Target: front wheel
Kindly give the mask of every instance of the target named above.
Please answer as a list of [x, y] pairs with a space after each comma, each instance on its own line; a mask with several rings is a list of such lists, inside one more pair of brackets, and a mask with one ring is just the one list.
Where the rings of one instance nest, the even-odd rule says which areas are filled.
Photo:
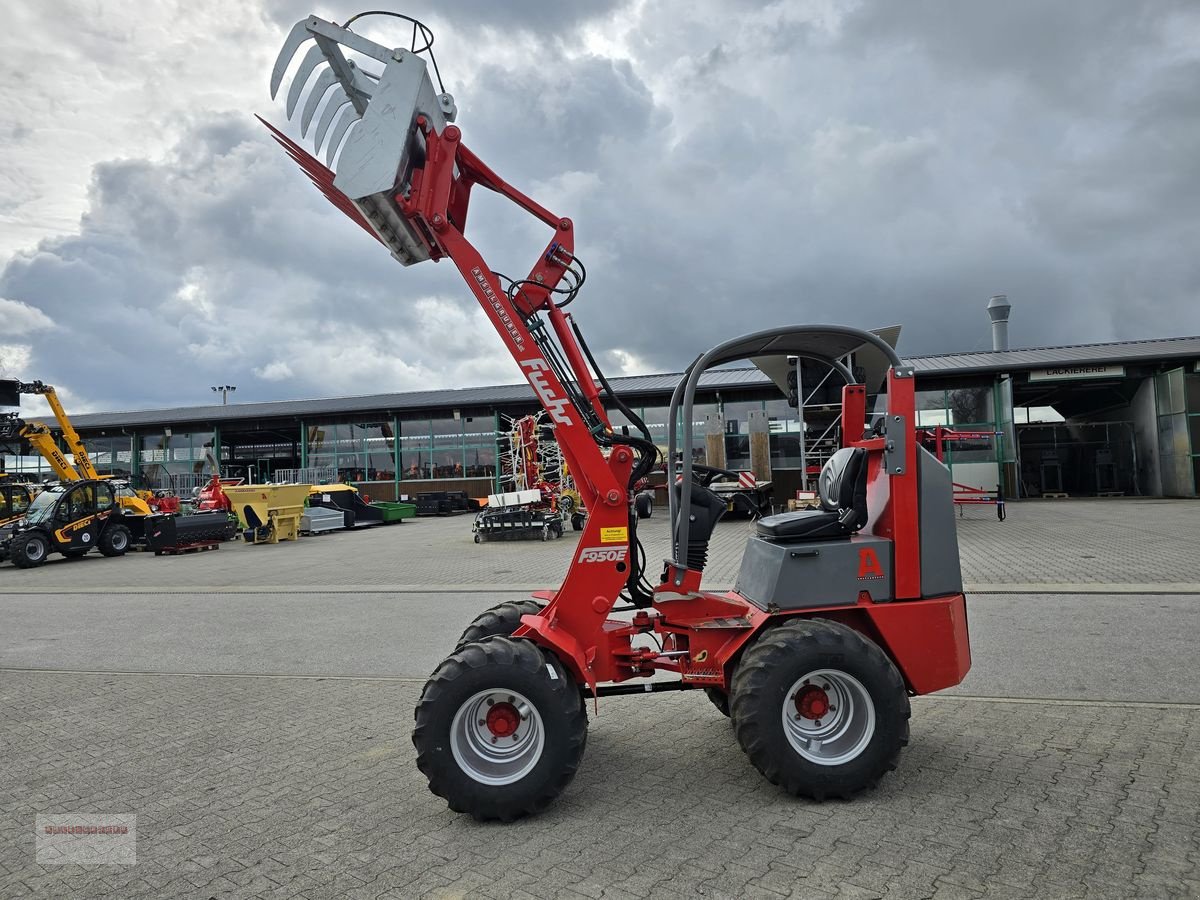
[[792, 621], [764, 632], [744, 654], [733, 676], [730, 706], [737, 739], [755, 767], [770, 781], [792, 794], [820, 801], [830, 796], [846, 799], [859, 792], [874, 787], [882, 776], [896, 767], [899, 754], [908, 741], [910, 708], [904, 682], [890, 659], [878, 646], [853, 629], [832, 621], [816, 619]]
[[426, 775], [431, 792], [445, 799], [452, 810], [469, 814], [481, 821], [510, 821], [539, 811], [553, 801], [573, 778], [583, 756], [587, 732], [587, 716], [578, 686], [556, 659], [526, 640], [493, 637], [462, 647], [442, 663], [427, 682], [415, 712], [416, 725], [413, 734], [418, 768]]
[[465, 645], [493, 636], [509, 637], [521, 625], [521, 618], [525, 615], [534, 615], [541, 611], [543, 605], [534, 599], [526, 599], [501, 603], [486, 610], [474, 619], [467, 627], [456, 643], [455, 650], [461, 650]]
[[21, 568], [31, 568], [39, 566], [45, 563], [50, 552], [50, 544], [48, 538], [43, 534], [37, 531], [22, 533], [12, 538], [9, 551], [14, 566]]
[[101, 554], [107, 557], [123, 556], [129, 548], [131, 540], [131, 533], [125, 525], [113, 524], [104, 530], [99, 539], [98, 546]]
[[653, 495], [645, 492], [638, 494], [635, 498], [635, 511], [638, 519], [649, 519], [652, 515], [654, 506]]

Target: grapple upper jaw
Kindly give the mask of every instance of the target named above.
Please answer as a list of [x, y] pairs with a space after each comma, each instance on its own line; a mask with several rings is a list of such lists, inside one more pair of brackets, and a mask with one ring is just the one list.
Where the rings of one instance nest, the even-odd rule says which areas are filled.
[[[291, 28], [273, 68], [270, 82], [272, 98], [276, 97], [292, 58], [307, 40], [314, 41], [294, 75], [284, 106], [289, 120], [300, 108], [301, 135], [305, 135], [322, 101], [326, 104], [313, 135], [313, 150], [318, 153], [325, 138], [326, 159], [331, 167], [338, 158], [330, 187], [344, 195], [401, 263], [407, 265], [430, 258], [430, 247], [399, 210], [395, 197], [409, 193], [414, 168], [424, 163], [424, 138], [416, 125], [420, 115], [439, 133], [457, 116], [453, 98], [447, 93], [436, 94], [424, 58], [414, 51], [387, 48], [339, 26], [312, 15]], [[288, 152], [311, 172], [321, 163], [289, 140]], [[347, 50], [383, 64], [382, 72], [369, 71], [345, 56]], [[307, 102], [299, 104], [313, 74], [327, 65], [309, 91]], [[299, 150], [312, 164], [296, 156]]]

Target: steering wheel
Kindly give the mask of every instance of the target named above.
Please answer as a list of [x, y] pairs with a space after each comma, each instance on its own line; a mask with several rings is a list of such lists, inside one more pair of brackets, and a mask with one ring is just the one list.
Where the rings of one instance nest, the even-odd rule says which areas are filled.
[[736, 482], [740, 473], [726, 469], [694, 463], [692, 464], [693, 479], [702, 486], [707, 488], [721, 476], [732, 478]]

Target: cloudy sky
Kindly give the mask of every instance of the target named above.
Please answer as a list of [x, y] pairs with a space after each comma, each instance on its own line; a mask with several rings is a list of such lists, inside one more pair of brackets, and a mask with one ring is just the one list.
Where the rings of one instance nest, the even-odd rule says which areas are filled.
[[[834, 321], [870, 327], [901, 322], [903, 353], [949, 352], [990, 346], [984, 306], [991, 293], [1007, 292], [1013, 303], [1013, 346], [1200, 334], [1200, 6], [1194, 2], [871, 0], [590, 0], [586, 2], [414, 0], [393, 7], [428, 22], [467, 144], [510, 181], [577, 225], [577, 251], [589, 268], [588, 285], [573, 310], [610, 374], [677, 370], [705, 347], [736, 333], [789, 322]], [[290, 25], [310, 13], [341, 22], [360, 7], [307, 0], [207, 0], [203, 3], [9, 0], [0, 53], [0, 360], [7, 375], [54, 382], [79, 411], [208, 403], [212, 384], [235, 383], [239, 402], [514, 382], [520, 377], [450, 263], [404, 268], [321, 198], [252, 117], [284, 123], [283, 108], [268, 97], [269, 69]], [[527, 271], [545, 238], [502, 204], [477, 196], [470, 234], [499, 271]], [[361, 30], [383, 43], [405, 45], [408, 35], [375, 18]]]

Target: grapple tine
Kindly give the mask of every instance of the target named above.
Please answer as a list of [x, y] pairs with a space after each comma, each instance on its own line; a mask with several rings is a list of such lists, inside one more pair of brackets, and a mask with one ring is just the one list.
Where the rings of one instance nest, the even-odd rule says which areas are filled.
[[360, 120], [358, 116], [351, 107], [348, 115], [344, 111], [332, 133], [326, 149], [326, 164], [332, 166], [334, 158], [344, 136], [352, 124]]
[[291, 119], [303, 91], [304, 87], [315, 68], [323, 62], [325, 58], [324, 54], [320, 47], [314, 45], [306, 54], [292, 81], [289, 91], [286, 104], [286, 116]]
[[301, 135], [306, 136], [309, 125], [323, 96], [337, 81], [336, 75], [332, 69], [326, 68], [315, 83], [304, 106], [301, 119]]
[[275, 98], [289, 64], [296, 51], [301, 44], [312, 37], [307, 27], [310, 20], [303, 20], [294, 25], [284, 43], [274, 65], [272, 72], [270, 86], [270, 93], [273, 100]]
[[[311, 153], [323, 156], [327, 166], [289, 140], [280, 141], [324, 193], [341, 210], [372, 232], [404, 266], [441, 256], [422, 226], [409, 219], [397, 196], [408, 194], [424, 161], [425, 141], [419, 127], [428, 127], [440, 134], [457, 115], [452, 96], [436, 91], [431, 75], [438, 76], [431, 49], [409, 50], [385, 47], [334, 23], [312, 16], [292, 28], [272, 72], [272, 97], [276, 95], [290, 66], [294, 71], [284, 105], [288, 119], [298, 118], [299, 130], [307, 142], [316, 139]], [[351, 53], [383, 64], [381, 72], [364, 69], [346, 54]], [[291, 62], [300, 45], [311, 37], [314, 42], [297, 65]], [[340, 171], [332, 172], [335, 160]]]
[[332, 184], [334, 173], [324, 166], [316, 159], [260, 117], [256, 117], [272, 132], [275, 139], [286, 151], [290, 158], [297, 162], [312, 182], [335, 206], [358, 224], [377, 240], [382, 240], [353, 202]]
[[317, 152], [322, 145], [326, 134], [338, 111], [350, 104], [350, 100], [342, 88], [337, 88], [327, 103], [314, 131], [313, 142], [313, 147]]

